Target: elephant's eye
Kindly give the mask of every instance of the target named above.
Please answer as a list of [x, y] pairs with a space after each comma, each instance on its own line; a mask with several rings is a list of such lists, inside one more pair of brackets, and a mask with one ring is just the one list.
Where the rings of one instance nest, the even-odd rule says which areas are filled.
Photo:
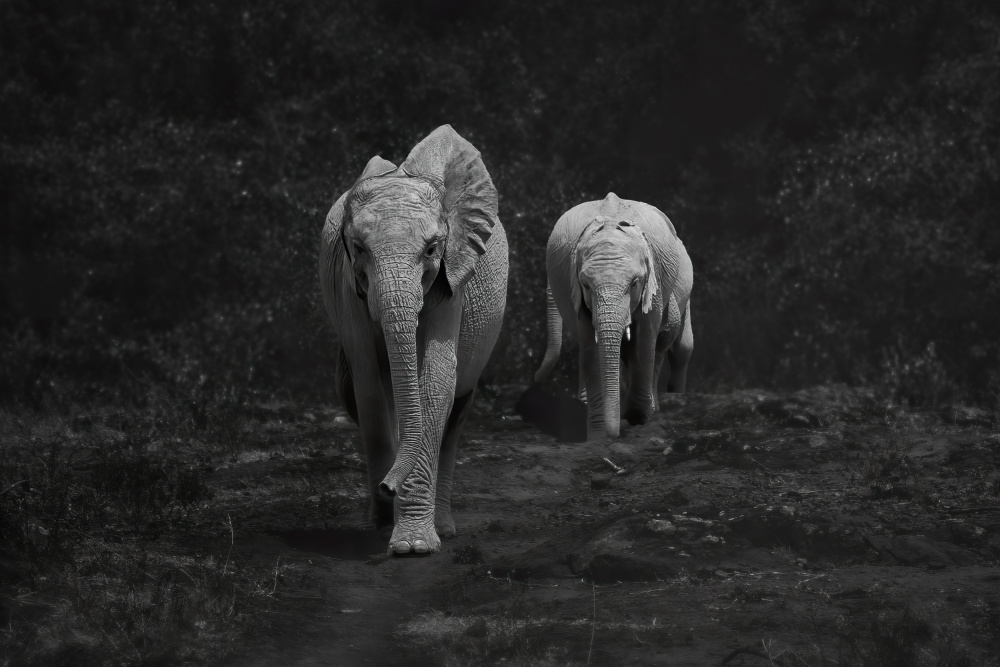
[[437, 243], [431, 243], [425, 251], [425, 256], [429, 258], [433, 258], [437, 250]]
[[353, 243], [353, 251], [356, 258], [362, 256], [365, 252], [365, 248], [358, 243]]

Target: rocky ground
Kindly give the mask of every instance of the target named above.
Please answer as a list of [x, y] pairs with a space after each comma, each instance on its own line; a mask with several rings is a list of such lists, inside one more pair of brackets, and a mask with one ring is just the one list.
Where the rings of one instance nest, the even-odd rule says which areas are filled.
[[[894, 409], [862, 390], [826, 386], [787, 395], [747, 390], [723, 395], [661, 395], [661, 411], [647, 425], [627, 428], [616, 441], [560, 442], [514, 412], [522, 386], [486, 391], [468, 425], [457, 471], [455, 511], [459, 534], [432, 557], [385, 556], [386, 544], [365, 526], [364, 463], [355, 450], [359, 433], [341, 410], [265, 406], [228, 436], [242, 444], [235, 450], [206, 454], [180, 444], [173, 455], [197, 467], [206, 491], [156, 544], [188, 575], [207, 558], [223, 583], [240, 571], [233, 596], [207, 596], [210, 604], [231, 600], [230, 624], [214, 633], [209, 611], [180, 627], [170, 659], [233, 665], [408, 664], [643, 665], [1000, 665], [1000, 439], [992, 413], [965, 407], [920, 412]], [[19, 580], [10, 618], [26, 618], [43, 601]], [[44, 657], [37, 630], [53, 616], [35, 611], [35, 634], [10, 631], [4, 642], [33, 642], [36, 663]]]

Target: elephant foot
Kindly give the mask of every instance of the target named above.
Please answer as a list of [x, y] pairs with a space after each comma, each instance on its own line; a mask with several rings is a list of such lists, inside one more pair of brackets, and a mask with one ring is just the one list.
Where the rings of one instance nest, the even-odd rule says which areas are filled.
[[427, 554], [439, 552], [441, 546], [441, 541], [432, 525], [409, 528], [397, 524], [390, 537], [388, 553], [397, 555], [412, 554]]
[[435, 528], [438, 535], [442, 538], [450, 538], [456, 536], [456, 528], [455, 523], [450, 511], [437, 508], [435, 511]]
[[649, 422], [652, 416], [651, 411], [648, 411], [640, 409], [629, 409], [624, 416], [626, 421], [632, 426], [645, 424]]

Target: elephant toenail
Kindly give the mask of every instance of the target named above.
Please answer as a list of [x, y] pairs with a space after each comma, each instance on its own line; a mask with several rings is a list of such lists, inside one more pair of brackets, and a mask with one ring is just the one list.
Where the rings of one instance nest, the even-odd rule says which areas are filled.
[[419, 553], [427, 553], [429, 550], [427, 543], [421, 540], [415, 540], [413, 547], [414, 552]]

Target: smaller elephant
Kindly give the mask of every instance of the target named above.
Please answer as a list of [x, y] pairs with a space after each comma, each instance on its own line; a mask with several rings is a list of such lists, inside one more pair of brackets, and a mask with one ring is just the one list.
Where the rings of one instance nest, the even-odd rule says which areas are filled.
[[[602, 200], [580, 204], [559, 217], [547, 243], [547, 349], [534, 381], [542, 382], [549, 376], [559, 356], [564, 326], [576, 335], [580, 348], [579, 357], [580, 397], [587, 400], [587, 439], [619, 436], [621, 416], [633, 424], [646, 423], [657, 409], [657, 383], [665, 357], [669, 363], [668, 392], [683, 392], [694, 341], [690, 310], [693, 270], [689, 256], [672, 223], [658, 208], [641, 202], [621, 199], [611, 192]], [[620, 399], [623, 375], [626, 388], [623, 407]]]

